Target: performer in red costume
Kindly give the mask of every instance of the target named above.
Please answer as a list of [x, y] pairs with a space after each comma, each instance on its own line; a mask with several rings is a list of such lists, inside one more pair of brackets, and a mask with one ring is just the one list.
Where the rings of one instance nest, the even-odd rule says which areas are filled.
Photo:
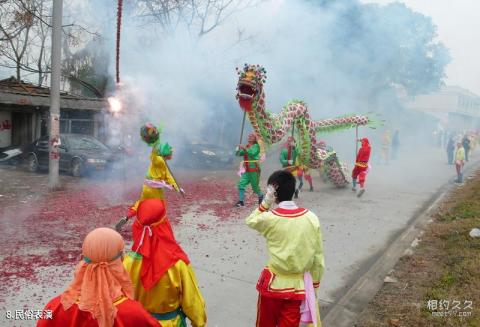
[[361, 197], [365, 191], [365, 181], [369, 166], [368, 163], [370, 157], [371, 149], [368, 138], [363, 138], [359, 140], [362, 144], [362, 145], [357, 154], [356, 161], [354, 168], [352, 172], [352, 185], [353, 183], [352, 191], [356, 192], [357, 178], [360, 185], [360, 190], [357, 195], [357, 197]]
[[186, 320], [188, 316], [193, 327], [205, 327], [207, 320], [205, 306], [205, 302], [198, 286], [197, 281], [188, 257], [175, 239], [167, 214], [164, 201], [157, 199], [147, 199], [140, 202], [137, 213], [137, 217], [132, 227], [133, 240], [132, 251], [128, 252], [123, 262], [125, 268], [128, 272], [133, 283], [135, 299], [139, 301], [150, 314], [154, 317], [165, 327], [187, 326]]
[[43, 311], [50, 313], [49, 317], [44, 317], [37, 322], [37, 327], [123, 327], [127, 326], [144, 327], [157, 327], [162, 325], [146, 311], [139, 302], [133, 300], [134, 290], [129, 276], [122, 264], [122, 259], [124, 247], [124, 241], [121, 235], [109, 228], [97, 228], [89, 233], [84, 240], [82, 248], [82, 258], [76, 267], [74, 279], [64, 292], [50, 301]]

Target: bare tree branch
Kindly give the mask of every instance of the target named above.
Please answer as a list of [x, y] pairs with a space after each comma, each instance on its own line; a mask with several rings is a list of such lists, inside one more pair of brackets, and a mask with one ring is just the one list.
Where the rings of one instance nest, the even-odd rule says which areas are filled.
[[[52, 4], [51, 0], [0, 0], [0, 66], [15, 70], [17, 79], [21, 79], [22, 73], [29, 74], [37, 74], [37, 84], [42, 85], [46, 80], [50, 73], [51, 47], [51, 18]], [[81, 25], [70, 19], [70, 22], [62, 26], [65, 43], [64, 51], [68, 50], [69, 56], [71, 57], [70, 48], [77, 48], [81, 45], [87, 44], [89, 40], [100, 37], [99, 33]]]
[[262, 0], [135, 0], [137, 18], [159, 24], [164, 31], [168, 33], [172, 33], [183, 23], [191, 35], [196, 35], [197, 39], [209, 33], [222, 24], [234, 14], [246, 8], [251, 7], [260, 2]]

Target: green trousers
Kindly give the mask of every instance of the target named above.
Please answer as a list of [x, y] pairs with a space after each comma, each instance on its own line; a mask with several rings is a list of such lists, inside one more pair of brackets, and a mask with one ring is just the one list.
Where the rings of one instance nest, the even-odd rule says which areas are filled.
[[259, 173], [257, 172], [245, 172], [241, 177], [238, 183], [237, 182], [237, 187], [239, 191], [239, 197], [240, 201], [244, 201], [245, 189], [248, 185], [249, 184], [251, 184], [252, 189], [258, 196], [262, 196], [262, 193], [259, 186]]

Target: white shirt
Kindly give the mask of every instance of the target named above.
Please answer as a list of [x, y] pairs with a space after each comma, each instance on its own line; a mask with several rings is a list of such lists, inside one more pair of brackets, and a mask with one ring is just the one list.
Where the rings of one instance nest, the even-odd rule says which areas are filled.
[[290, 209], [288, 210], [296, 209], [299, 207], [292, 201], [283, 201], [278, 204], [278, 208], [285, 209]]

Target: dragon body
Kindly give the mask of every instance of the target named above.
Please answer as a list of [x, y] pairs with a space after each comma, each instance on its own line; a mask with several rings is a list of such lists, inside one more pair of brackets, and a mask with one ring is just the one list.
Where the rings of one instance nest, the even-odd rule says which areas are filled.
[[242, 109], [246, 111], [247, 116], [256, 134], [268, 145], [274, 144], [280, 141], [293, 129], [296, 135], [300, 163], [310, 168], [324, 168], [329, 180], [338, 187], [343, 187], [349, 184], [350, 180], [346, 165], [339, 161], [335, 152], [322, 149], [317, 143], [316, 134], [352, 128], [358, 126], [372, 126], [376, 123], [364, 115], [353, 115], [315, 121], [311, 119], [307, 106], [303, 101], [294, 100], [285, 105], [280, 114], [274, 114], [265, 109], [265, 94], [263, 86], [266, 80], [266, 72], [264, 68], [258, 65], [245, 65], [243, 69], [236, 69], [239, 76], [237, 88], [237, 98]]

